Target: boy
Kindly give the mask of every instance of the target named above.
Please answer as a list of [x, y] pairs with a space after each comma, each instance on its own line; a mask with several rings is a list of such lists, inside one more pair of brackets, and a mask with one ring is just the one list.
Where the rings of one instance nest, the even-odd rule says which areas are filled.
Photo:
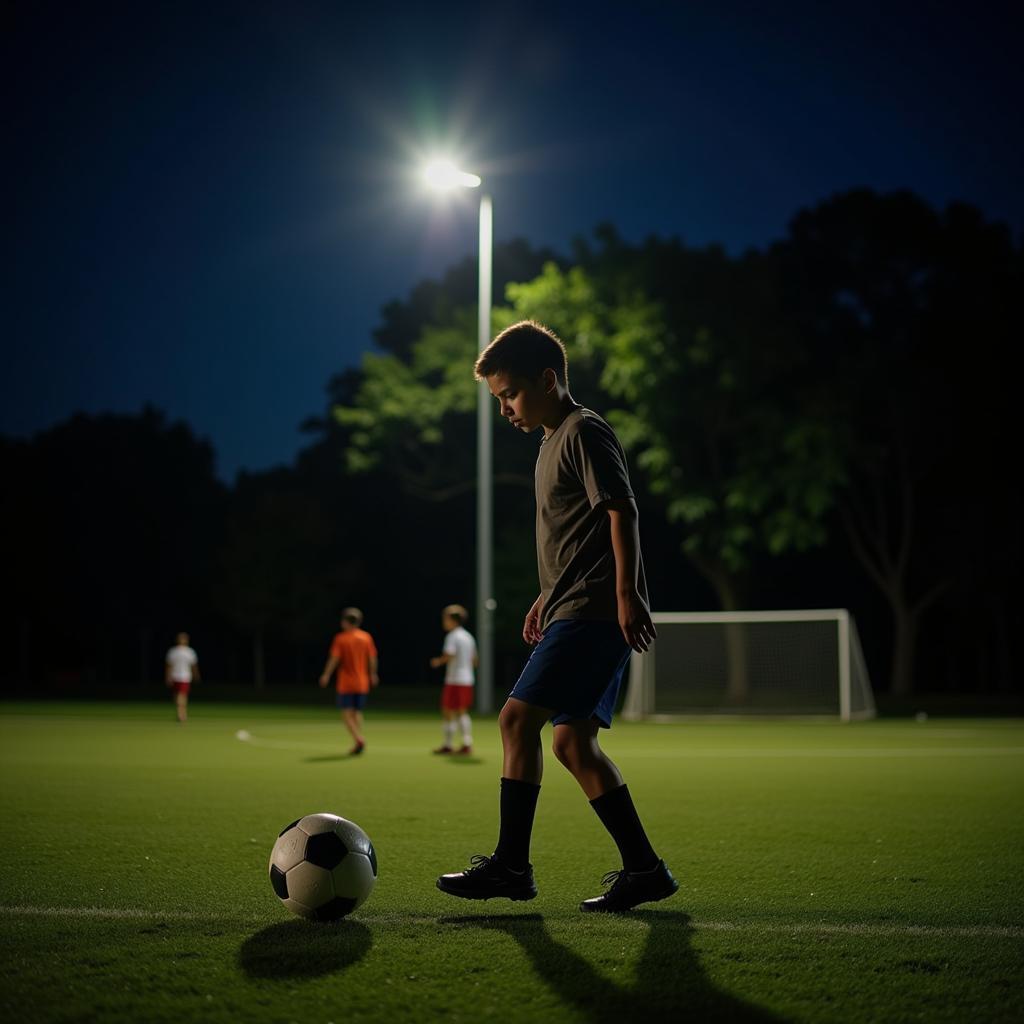
[[197, 653], [189, 646], [190, 637], [186, 632], [179, 632], [176, 637], [176, 645], [168, 650], [165, 659], [165, 683], [171, 689], [175, 699], [177, 722], [184, 723], [187, 719], [187, 707], [191, 683], [200, 681]]
[[[468, 713], [473, 701], [475, 679], [474, 670], [478, 662], [476, 641], [462, 624], [469, 618], [466, 609], [458, 605], [449, 605], [442, 611], [442, 626], [446, 633], [442, 655], [430, 659], [430, 665], [435, 668], [445, 665], [445, 676], [441, 704], [444, 721], [442, 746], [434, 750], [434, 754], [451, 754], [468, 755], [472, 753], [471, 719]], [[452, 746], [457, 726], [462, 730], [462, 745], [456, 752]]]
[[531, 900], [537, 892], [529, 859], [529, 845], [542, 774], [541, 730], [547, 720], [553, 723], [553, 753], [578, 782], [619, 849], [624, 867], [605, 876], [609, 890], [580, 904], [581, 911], [618, 912], [670, 896], [679, 886], [650, 844], [619, 771], [598, 745], [599, 728], [609, 728], [621, 679], [631, 651], [645, 652], [657, 636], [648, 608], [635, 505], [622, 448], [607, 422], [575, 402], [569, 393], [565, 348], [553, 332], [538, 323], [524, 320], [500, 333], [479, 357], [474, 371], [499, 402], [501, 415], [523, 433], [544, 428], [536, 466], [536, 540], [541, 593], [525, 617], [523, 639], [536, 647], [499, 715], [503, 751], [498, 844], [492, 857], [475, 856], [470, 870], [441, 876], [436, 885], [444, 892], [472, 900], [502, 896], [515, 900]]
[[378, 653], [371, 635], [360, 627], [364, 616], [358, 608], [350, 607], [343, 610], [340, 623], [341, 631], [334, 636], [327, 661], [319, 680], [320, 687], [327, 687], [332, 672], [337, 668], [336, 689], [336, 702], [346, 726], [354, 741], [354, 746], [349, 752], [350, 757], [362, 754], [366, 746], [362, 731], [363, 723], [363, 711], [370, 688], [378, 685]]

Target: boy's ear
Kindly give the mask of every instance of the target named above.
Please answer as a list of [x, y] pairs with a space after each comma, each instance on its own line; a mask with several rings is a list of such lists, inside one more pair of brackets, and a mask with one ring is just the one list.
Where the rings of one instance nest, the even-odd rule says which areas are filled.
[[542, 374], [542, 381], [544, 390], [546, 394], [550, 394], [556, 390], [558, 382], [556, 372], [551, 368], [546, 368]]

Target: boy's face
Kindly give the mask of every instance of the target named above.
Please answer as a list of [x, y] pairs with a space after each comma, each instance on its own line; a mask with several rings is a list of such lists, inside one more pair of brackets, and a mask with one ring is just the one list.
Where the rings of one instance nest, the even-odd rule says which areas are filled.
[[499, 372], [485, 378], [491, 394], [498, 400], [501, 414], [515, 427], [525, 432], [531, 432], [543, 424], [545, 414], [550, 412], [553, 403], [558, 401], [557, 383], [553, 371], [546, 371], [534, 382], [527, 378]]

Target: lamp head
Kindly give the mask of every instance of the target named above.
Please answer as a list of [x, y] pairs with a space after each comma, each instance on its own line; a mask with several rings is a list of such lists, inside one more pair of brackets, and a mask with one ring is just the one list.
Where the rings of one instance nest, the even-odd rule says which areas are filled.
[[481, 186], [481, 178], [476, 175], [460, 171], [452, 161], [444, 159], [436, 159], [427, 164], [423, 171], [425, 181], [434, 189], [447, 191], [457, 187], [474, 188]]

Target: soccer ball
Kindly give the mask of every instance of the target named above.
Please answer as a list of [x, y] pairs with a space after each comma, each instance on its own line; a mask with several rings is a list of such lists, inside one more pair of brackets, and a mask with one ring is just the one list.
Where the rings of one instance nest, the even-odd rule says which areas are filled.
[[346, 916], [362, 904], [370, 894], [377, 877], [377, 857], [367, 833], [354, 823], [331, 813], [316, 813], [298, 819], [282, 830], [271, 852], [269, 867], [271, 885], [285, 906], [297, 915], [319, 921], [331, 921]]

